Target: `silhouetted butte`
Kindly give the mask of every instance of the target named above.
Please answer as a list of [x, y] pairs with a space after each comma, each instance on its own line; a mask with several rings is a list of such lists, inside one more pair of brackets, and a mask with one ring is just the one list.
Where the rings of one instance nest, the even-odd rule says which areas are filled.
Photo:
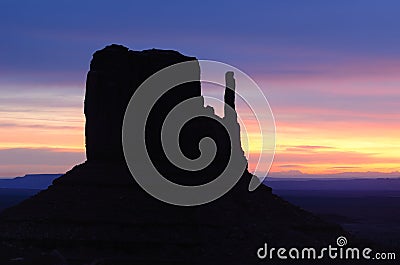
[[[334, 243], [337, 237], [345, 233], [340, 227], [327, 223], [275, 196], [268, 187], [262, 186], [254, 192], [248, 192], [247, 187], [252, 176], [246, 169], [237, 185], [223, 197], [209, 204], [193, 207], [180, 207], [167, 204], [155, 199], [142, 190], [130, 175], [123, 157], [121, 141], [122, 122], [126, 107], [136, 88], [148, 77], [164, 67], [183, 61], [197, 60], [174, 51], [158, 50], [133, 51], [119, 45], [111, 45], [95, 53], [91, 62], [86, 85], [85, 106], [86, 126], [85, 130], [87, 161], [75, 167], [53, 182], [52, 186], [18, 205], [3, 212], [0, 217], [0, 236], [1, 242], [20, 246], [18, 255], [35, 258], [35, 253], [40, 257], [41, 250], [32, 254], [30, 250], [56, 249], [72, 265], [101, 259], [106, 264], [259, 264], [255, 252], [266, 242], [274, 246], [320, 246]], [[198, 155], [198, 141], [204, 137], [211, 137], [217, 142], [218, 152], [213, 164], [200, 174], [181, 171], [170, 164], [160, 148], [159, 130], [163, 120], [170, 109], [183, 100], [201, 95], [200, 82], [193, 82], [176, 87], [160, 100], [149, 118], [149, 131], [146, 138], [153, 161], [166, 176], [179, 183], [196, 184], [213, 179], [223, 167], [230, 152], [242, 152], [240, 142], [230, 143], [220, 125], [207, 119], [195, 120], [185, 128], [180, 142], [182, 149], [189, 157]], [[227, 103], [234, 107], [234, 93], [225, 94]], [[234, 85], [233, 75], [227, 73], [227, 86]], [[206, 112], [213, 111], [199, 103], [198, 108]], [[195, 75], [199, 75], [201, 68], [191, 69]], [[10, 253], [1, 253], [3, 259], [10, 258]], [[240, 141], [238, 125], [236, 140]]]

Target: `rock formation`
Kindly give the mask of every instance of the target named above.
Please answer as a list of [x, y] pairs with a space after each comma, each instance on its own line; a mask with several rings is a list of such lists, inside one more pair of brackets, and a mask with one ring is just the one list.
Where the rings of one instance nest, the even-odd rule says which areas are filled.
[[[111, 45], [102, 50], [96, 52], [90, 65], [90, 70], [87, 77], [84, 113], [86, 117], [85, 137], [86, 135], [86, 152], [88, 161], [113, 161], [124, 160], [122, 149], [121, 137], [122, 123], [126, 108], [129, 101], [136, 89], [150, 76], [160, 70], [168, 66], [181, 62], [195, 60], [195, 58], [184, 56], [175, 51], [158, 50], [132, 51], [120, 45]], [[158, 115], [165, 115], [171, 107], [186, 99], [202, 95], [199, 81], [182, 85], [175, 88], [156, 106]], [[199, 69], [193, 69], [194, 74], [200, 75]]]
[[[95, 260], [102, 260], [103, 264], [259, 264], [255, 252], [266, 242], [275, 246], [319, 246], [329, 244], [345, 232], [339, 227], [325, 222], [275, 196], [267, 186], [261, 186], [254, 192], [246, 191], [252, 175], [245, 171], [238, 184], [224, 196], [209, 204], [193, 207], [176, 207], [157, 200], [141, 189], [131, 176], [124, 161], [121, 142], [122, 122], [126, 107], [134, 91], [144, 80], [157, 71], [172, 64], [196, 59], [173, 51], [156, 50], [132, 51], [122, 46], [112, 45], [94, 54], [87, 80], [85, 103], [86, 126], [85, 130], [87, 161], [77, 166], [53, 182], [52, 186], [20, 204], [5, 211], [0, 216], [0, 242], [14, 251], [27, 260], [34, 260], [44, 250], [56, 249], [71, 264], [86, 264]], [[223, 167], [230, 152], [241, 152], [239, 128], [236, 118], [234, 99], [234, 78], [232, 73], [226, 73], [227, 87], [224, 100], [231, 109], [225, 110], [225, 117], [219, 121], [234, 120], [235, 143], [227, 142], [227, 138], [219, 124], [208, 119], [195, 120], [182, 136], [181, 147], [189, 157], [198, 155], [198, 141], [204, 137], [211, 137], [217, 142], [218, 152], [212, 165], [199, 174], [182, 171], [170, 165], [161, 151], [157, 131], [167, 112], [178, 103], [192, 97], [201, 96], [200, 83], [194, 82], [178, 86], [157, 103], [156, 110], [149, 119], [151, 129], [147, 135], [150, 153], [159, 170], [174, 181], [192, 184], [202, 183], [215, 177]], [[7, 261], [15, 257], [12, 251], [5, 253], [0, 251], [0, 259]], [[213, 110], [200, 104], [198, 108], [206, 114]], [[191, 69], [196, 76], [200, 69]]]

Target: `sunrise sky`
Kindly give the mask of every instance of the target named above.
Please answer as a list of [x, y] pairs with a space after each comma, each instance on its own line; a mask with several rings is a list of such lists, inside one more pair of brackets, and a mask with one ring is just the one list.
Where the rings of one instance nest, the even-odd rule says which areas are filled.
[[[84, 130], [83, 101], [86, 75], [93, 52], [114, 42], [138, 50], [151, 48], [174, 49], [184, 54], [228, 63], [247, 73], [260, 85], [268, 100], [276, 120], [276, 155], [271, 171], [278, 172], [298, 170], [304, 173], [321, 174], [345, 172], [400, 172], [400, 1], [346, 1], [342, 0], [332, 1], [217, 1], [107, 1], [5, 1], [0, 3], [0, 177], [10, 177], [33, 173], [61, 173], [84, 161]], [[257, 137], [250, 121], [247, 128], [252, 136], [249, 153], [257, 149]], [[238, 114], [245, 112], [239, 103]]]

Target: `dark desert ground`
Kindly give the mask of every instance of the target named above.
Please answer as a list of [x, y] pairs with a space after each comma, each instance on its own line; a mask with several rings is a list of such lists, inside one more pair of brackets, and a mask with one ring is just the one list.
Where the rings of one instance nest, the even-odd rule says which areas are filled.
[[[346, 230], [359, 237], [397, 251], [400, 247], [400, 179], [377, 178], [373, 179], [330, 179], [326, 180], [314, 179], [272, 178], [266, 178], [266, 184], [273, 188], [273, 192], [286, 200], [331, 222], [338, 223]], [[13, 180], [1, 180], [0, 185], [0, 211], [16, 204], [32, 196], [48, 186], [59, 174], [45, 176], [41, 175], [37, 176], [33, 175], [25, 176], [26, 180], [41, 176], [41, 183], [33, 186], [31, 181], [27, 183]]]

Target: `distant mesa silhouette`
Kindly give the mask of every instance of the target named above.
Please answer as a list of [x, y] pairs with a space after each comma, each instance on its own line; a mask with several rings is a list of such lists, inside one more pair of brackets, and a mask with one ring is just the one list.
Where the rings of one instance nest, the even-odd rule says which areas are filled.
[[[248, 183], [253, 176], [245, 169], [240, 180], [226, 195], [211, 203], [194, 207], [179, 207], [167, 204], [148, 195], [133, 179], [125, 163], [121, 141], [122, 122], [127, 104], [135, 91], [143, 81], [162, 68], [181, 62], [197, 60], [174, 51], [158, 50], [133, 51], [119, 45], [111, 45], [95, 53], [91, 62], [86, 84], [85, 107], [86, 125], [85, 129], [87, 161], [75, 167], [53, 182], [50, 187], [31, 198], [2, 212], [0, 218], [0, 263], [4, 264], [16, 257], [23, 257], [25, 261], [40, 260], [42, 264], [54, 250], [71, 264], [87, 264], [100, 259], [105, 264], [260, 264], [255, 253], [264, 242], [276, 246], [324, 246], [334, 243], [338, 235], [347, 235], [338, 225], [328, 223], [274, 195], [269, 188], [263, 185], [253, 192], [248, 192]], [[210, 136], [218, 147], [216, 156], [212, 164], [200, 173], [183, 171], [169, 163], [161, 148], [159, 136], [160, 127], [165, 116], [173, 107], [189, 98], [201, 96], [200, 82], [192, 82], [175, 87], [158, 101], [149, 116], [146, 132], [146, 142], [149, 148], [149, 155], [157, 168], [173, 181], [190, 185], [200, 184], [215, 178], [224, 167], [230, 152], [241, 155], [246, 163], [240, 144], [240, 129], [236, 119], [234, 74], [229, 71], [226, 75], [226, 89], [224, 99], [229, 110], [225, 110], [225, 117], [213, 119], [196, 119], [182, 130], [180, 145], [184, 154], [195, 159], [199, 154], [198, 140]], [[228, 141], [227, 132], [219, 123], [231, 119], [231, 133], [235, 134], [233, 142]], [[200, 102], [196, 109], [214, 115], [213, 109]], [[193, 67], [191, 74], [200, 75], [200, 67]]]

